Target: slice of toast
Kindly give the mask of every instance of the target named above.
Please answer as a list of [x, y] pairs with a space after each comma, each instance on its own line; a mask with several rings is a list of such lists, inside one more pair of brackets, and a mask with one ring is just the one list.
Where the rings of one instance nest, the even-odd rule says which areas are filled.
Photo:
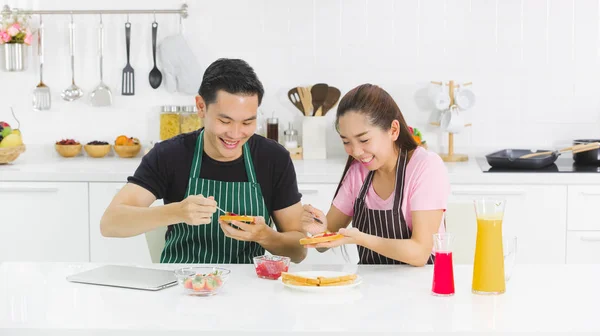
[[341, 234], [334, 234], [336, 235], [322, 236], [317, 236], [301, 238], [299, 241], [301, 245], [315, 244], [319, 243], [333, 241], [345, 237]]
[[330, 283], [321, 284], [318, 286], [322, 287], [331, 286], [338, 286], [349, 285], [354, 283], [354, 280], [347, 280], [345, 281], [336, 282]]
[[299, 283], [310, 286], [318, 286], [320, 281], [316, 278], [312, 278], [300, 276], [298, 275], [285, 272], [280, 273], [282, 277], [282, 281], [289, 283], [293, 282], [295, 283]]
[[337, 286], [348, 285], [353, 283], [357, 277], [356, 273], [337, 277], [319, 277], [315, 278], [305, 277], [298, 275], [285, 272], [281, 273], [283, 283], [299, 286]]
[[254, 223], [254, 217], [250, 216], [235, 215], [223, 215], [219, 217], [220, 220], [228, 222], [229, 221], [237, 221], [241, 222]]
[[336, 277], [318, 277], [319, 283], [321, 285], [332, 284], [349, 281], [352, 282], [357, 278], [356, 274], [350, 274], [348, 275]]

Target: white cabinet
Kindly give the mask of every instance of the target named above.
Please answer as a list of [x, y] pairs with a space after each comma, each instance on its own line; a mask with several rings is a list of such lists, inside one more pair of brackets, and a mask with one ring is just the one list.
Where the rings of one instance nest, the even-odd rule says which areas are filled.
[[0, 208], [2, 209], [0, 219], [0, 236], [2, 240], [0, 247], [0, 261], [65, 262], [89, 262], [88, 201], [88, 184], [72, 182], [55, 183], [39, 182], [0, 182]]
[[581, 264], [600, 263], [600, 231], [569, 231], [567, 234], [567, 264]]
[[[132, 237], [125, 238], [103, 237], [100, 231], [100, 221], [105, 210], [116, 194], [124, 185], [124, 183], [90, 183], [89, 189], [90, 209], [90, 256], [91, 262], [141, 264], [152, 262], [146, 238], [144, 234]], [[155, 204], [162, 204], [162, 200], [155, 202]]]
[[478, 198], [489, 197], [505, 199], [506, 203], [503, 225], [503, 236], [517, 236], [517, 263], [564, 263], [566, 256], [566, 228], [567, 208], [566, 204], [567, 192], [567, 186], [526, 185], [453, 185], [446, 220], [448, 230], [457, 234], [454, 256], [457, 263], [472, 263], [474, 254], [476, 233], [476, 218], [472, 201]]
[[[331, 205], [337, 188], [337, 184], [299, 184], [299, 190], [302, 195], [302, 204], [310, 204], [314, 207], [319, 209], [326, 214], [329, 210]], [[349, 261], [346, 261], [343, 256], [341, 248], [334, 248], [322, 253], [319, 252], [314, 249], [309, 249], [306, 259], [301, 263], [312, 264], [331, 264], [358, 263], [358, 254], [356, 245], [346, 245], [345, 248], [348, 253]]]
[[600, 186], [568, 186], [568, 230], [600, 230], [600, 221], [598, 218], [598, 206], [600, 203]]
[[566, 263], [573, 264], [600, 263], [600, 222], [597, 215], [600, 202], [600, 186], [568, 186], [568, 203], [567, 240]]

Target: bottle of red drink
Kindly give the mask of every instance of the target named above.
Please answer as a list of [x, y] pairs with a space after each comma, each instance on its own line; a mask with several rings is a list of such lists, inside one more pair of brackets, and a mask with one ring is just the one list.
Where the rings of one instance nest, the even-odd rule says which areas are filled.
[[435, 256], [432, 289], [432, 294], [438, 296], [450, 296], [455, 293], [453, 269], [452, 252], [451, 248], [453, 243], [454, 237], [451, 233], [437, 233], [433, 235], [434, 243], [434, 250]]

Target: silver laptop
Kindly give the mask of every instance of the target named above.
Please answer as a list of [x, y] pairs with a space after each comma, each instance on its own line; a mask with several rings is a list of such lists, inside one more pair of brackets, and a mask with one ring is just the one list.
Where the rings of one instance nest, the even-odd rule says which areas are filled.
[[177, 281], [173, 271], [137, 267], [131, 266], [111, 265], [107, 265], [69, 276], [66, 279], [71, 282], [117, 287], [135, 289], [155, 291], [176, 285]]

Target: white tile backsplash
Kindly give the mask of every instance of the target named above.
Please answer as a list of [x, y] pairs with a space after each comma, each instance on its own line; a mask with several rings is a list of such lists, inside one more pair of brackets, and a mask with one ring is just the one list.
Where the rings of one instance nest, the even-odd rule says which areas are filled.
[[[431, 80], [472, 81], [478, 102], [467, 115], [473, 126], [455, 137], [457, 151], [566, 144], [574, 138], [600, 137], [600, 87], [600, 6], [598, 0], [302, 0], [220, 0], [188, 2], [190, 17], [182, 22], [185, 35], [203, 68], [218, 57], [237, 57], [246, 59], [256, 70], [267, 90], [261, 111], [267, 116], [274, 114], [280, 118], [282, 133], [290, 120], [300, 129], [302, 116], [287, 99], [287, 91], [294, 86], [326, 82], [339, 88], [344, 93], [357, 85], [367, 82], [381, 85], [395, 98], [409, 123], [422, 129], [433, 150], [444, 151], [448, 136], [429, 124], [430, 114], [414, 96]], [[61, 138], [71, 137], [84, 141], [99, 139], [111, 140], [121, 133], [136, 136], [146, 141], [158, 139], [158, 111], [163, 104], [194, 104], [193, 97], [149, 88], [147, 79], [151, 66], [151, 15], [132, 15], [132, 63], [136, 73], [136, 97], [120, 96], [121, 71], [125, 63], [124, 15], [108, 15], [103, 17], [106, 28], [104, 78], [114, 93], [114, 106], [110, 108], [91, 108], [88, 97], [70, 104], [61, 100], [59, 92], [71, 83], [68, 41], [68, 15], [45, 15], [44, 20], [46, 31], [45, 80], [53, 92], [53, 110], [44, 112], [31, 111], [31, 92], [39, 79], [36, 47], [32, 48], [30, 69], [23, 73], [0, 72], [0, 119], [12, 120], [8, 106], [15, 106], [27, 144], [50, 143]], [[97, 34], [98, 16], [77, 16], [75, 80], [88, 95], [98, 83]], [[179, 8], [181, 1], [151, 0], [143, 3], [130, 0], [109, 0], [102, 2], [8, 0], [12, 7], [39, 9], [93, 9]], [[178, 16], [158, 14], [159, 40], [180, 30]], [[343, 154], [343, 149], [333, 127], [333, 110], [328, 118], [331, 122], [327, 139], [330, 154]]]

